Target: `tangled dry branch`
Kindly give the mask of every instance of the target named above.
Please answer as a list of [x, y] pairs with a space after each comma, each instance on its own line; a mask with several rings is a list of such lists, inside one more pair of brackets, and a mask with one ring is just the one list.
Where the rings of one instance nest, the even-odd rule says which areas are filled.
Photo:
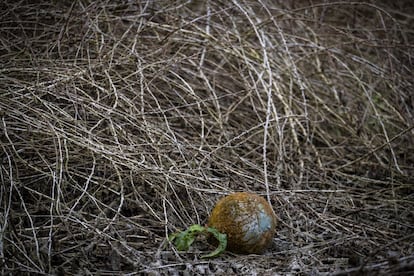
[[[334, 2], [330, 1], [94, 1], [2, 1], [0, 12], [0, 180], [0, 257], [2, 274], [52, 274], [175, 273], [182, 270], [195, 274], [264, 274], [268, 273], [337, 274], [368, 272], [396, 274], [414, 270], [413, 234], [414, 224], [413, 209], [414, 185], [413, 4], [408, 0], [389, 5], [387, 1]], [[264, 196], [271, 202], [279, 220], [276, 237], [270, 250], [264, 256], [227, 254], [210, 261], [200, 260], [199, 253], [209, 246], [202, 243], [186, 253], [178, 253], [164, 240], [168, 234], [194, 223], [203, 224], [217, 198], [234, 191], [253, 191]]]

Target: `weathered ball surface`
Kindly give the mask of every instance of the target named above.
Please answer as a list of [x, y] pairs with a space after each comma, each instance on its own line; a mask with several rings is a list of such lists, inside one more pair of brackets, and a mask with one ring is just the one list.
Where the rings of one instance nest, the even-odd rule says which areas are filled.
[[275, 215], [271, 206], [264, 198], [252, 193], [242, 192], [238, 192], [227, 196], [219, 200], [213, 209], [208, 222], [208, 226], [216, 228], [219, 231], [227, 234], [227, 250], [237, 253], [261, 253], [270, 245], [275, 233], [275, 229], [277, 221]]

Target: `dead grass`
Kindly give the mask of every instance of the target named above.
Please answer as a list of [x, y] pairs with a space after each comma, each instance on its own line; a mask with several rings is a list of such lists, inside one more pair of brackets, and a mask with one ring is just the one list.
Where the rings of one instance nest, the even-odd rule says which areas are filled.
[[[1, 179], [0, 248], [1, 274], [84, 274], [88, 275], [137, 274], [173, 274], [183, 270], [191, 274], [361, 274], [407, 275], [414, 270], [413, 234], [414, 160], [413, 32], [414, 6], [409, 0], [387, 5], [378, 1], [363, 2], [295, 1], [173, 1], [81, 1], [4, 1], [0, 5], [0, 107]], [[208, 261], [199, 259], [200, 251], [212, 249], [202, 242], [194, 246], [190, 252], [178, 253], [164, 240], [168, 234], [196, 223], [204, 224], [217, 198], [234, 191], [255, 191], [271, 201], [280, 221], [273, 246], [263, 256], [226, 254]]]

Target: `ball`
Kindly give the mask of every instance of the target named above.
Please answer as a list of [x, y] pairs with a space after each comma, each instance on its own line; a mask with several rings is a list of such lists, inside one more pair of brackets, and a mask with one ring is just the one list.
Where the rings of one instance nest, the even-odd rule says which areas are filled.
[[227, 250], [236, 253], [250, 254], [251, 253], [258, 254], [262, 253], [271, 243], [274, 236], [277, 222], [276, 217], [270, 204], [262, 197], [252, 193], [242, 192], [238, 192], [229, 195], [219, 200], [212, 211], [207, 226], [216, 228], [219, 232], [227, 234]]

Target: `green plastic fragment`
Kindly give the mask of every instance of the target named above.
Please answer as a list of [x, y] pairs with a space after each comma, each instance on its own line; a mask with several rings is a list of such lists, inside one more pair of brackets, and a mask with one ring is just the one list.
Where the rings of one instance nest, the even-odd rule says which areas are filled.
[[210, 258], [215, 257], [219, 255], [226, 250], [227, 242], [227, 235], [219, 232], [217, 229], [210, 227], [204, 227], [198, 224], [195, 224], [190, 226], [187, 230], [179, 232], [172, 234], [168, 237], [169, 239], [179, 251], [187, 251], [195, 240], [196, 236], [201, 235], [207, 236], [210, 232], [219, 242], [218, 247], [212, 252], [206, 255], [201, 256], [201, 258]]
[[214, 236], [219, 242], [219, 244], [217, 248], [212, 252], [206, 255], [201, 256], [201, 258], [208, 258], [215, 257], [219, 255], [223, 252], [224, 252], [227, 246], [227, 235], [218, 231], [217, 229], [210, 227], [209, 227], [205, 230], [208, 232], [214, 235]]

